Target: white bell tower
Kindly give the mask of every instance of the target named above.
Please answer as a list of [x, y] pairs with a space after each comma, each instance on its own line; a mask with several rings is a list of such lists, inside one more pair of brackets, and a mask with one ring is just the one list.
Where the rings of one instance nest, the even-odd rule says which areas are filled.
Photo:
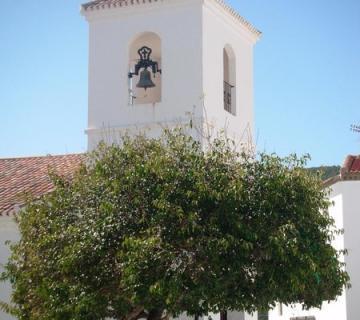
[[131, 133], [142, 131], [151, 136], [157, 136], [163, 127], [170, 127], [189, 123], [191, 118], [194, 127], [191, 134], [202, 140], [201, 129], [214, 134], [219, 130], [225, 130], [227, 135], [240, 143], [249, 141], [253, 132], [253, 48], [260, 35], [258, 31], [241, 17], [222, 0], [96, 0], [82, 5], [81, 11], [89, 23], [89, 101], [87, 134], [89, 150], [94, 148], [100, 140], [111, 141], [125, 132]]

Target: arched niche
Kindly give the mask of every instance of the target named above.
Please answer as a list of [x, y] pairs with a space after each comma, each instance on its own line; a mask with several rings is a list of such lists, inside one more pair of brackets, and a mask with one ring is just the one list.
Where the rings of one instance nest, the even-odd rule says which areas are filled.
[[236, 114], [236, 59], [234, 51], [230, 45], [226, 45], [223, 50], [223, 70], [224, 74], [223, 78], [224, 98], [224, 109], [235, 116]]
[[[145, 46], [152, 50], [150, 58], [153, 61], [157, 62], [159, 69], [161, 69], [161, 40], [159, 36], [155, 33], [151, 32], [143, 32], [145, 33], [138, 34], [131, 42], [129, 46], [129, 72], [135, 72], [135, 66], [140, 59], [138, 52], [138, 50]], [[130, 104], [152, 104], [157, 103], [161, 101], [161, 92], [162, 88], [161, 74], [159, 73], [153, 74], [151, 68], [149, 68], [151, 75], [151, 79], [155, 86], [156, 87], [147, 88], [146, 90], [142, 88], [138, 88], [137, 85], [139, 83], [142, 69], [138, 75], [133, 75], [133, 77], [129, 79], [129, 96]]]

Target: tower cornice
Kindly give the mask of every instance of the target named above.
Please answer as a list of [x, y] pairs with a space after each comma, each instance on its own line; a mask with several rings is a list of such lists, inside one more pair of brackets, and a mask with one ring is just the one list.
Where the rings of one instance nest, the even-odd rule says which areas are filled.
[[[82, 14], [86, 16], [88, 13], [96, 11], [105, 10], [109, 10], [125, 8], [134, 6], [145, 5], [160, 3], [164, 2], [168, 2], [171, 0], [94, 0], [89, 2], [88, 2], [81, 5], [81, 10]], [[243, 17], [233, 8], [223, 0], [203, 0], [204, 2], [208, 1], [217, 4], [219, 8], [220, 8], [230, 15], [238, 22], [244, 27], [257, 39], [261, 36], [261, 32], [257, 29], [248, 21]]]

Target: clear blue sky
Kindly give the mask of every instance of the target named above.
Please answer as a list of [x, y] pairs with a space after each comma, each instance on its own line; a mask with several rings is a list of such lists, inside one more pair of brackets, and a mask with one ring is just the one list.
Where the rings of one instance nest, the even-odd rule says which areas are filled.
[[[360, 123], [360, 0], [304, 0], [300, 1], [278, 0], [234, 0], [229, 2], [246, 18], [262, 31], [263, 35], [255, 50], [255, 107], [258, 149], [285, 155], [295, 152], [299, 154], [310, 153], [313, 159], [310, 165], [331, 164], [341, 164], [346, 154], [360, 154], [360, 135], [349, 131], [350, 123]], [[79, 14], [80, 0], [1, 0], [0, 23], [0, 157], [7, 157], [81, 152], [86, 150], [86, 138], [85, 133], [87, 115], [87, 24]]]

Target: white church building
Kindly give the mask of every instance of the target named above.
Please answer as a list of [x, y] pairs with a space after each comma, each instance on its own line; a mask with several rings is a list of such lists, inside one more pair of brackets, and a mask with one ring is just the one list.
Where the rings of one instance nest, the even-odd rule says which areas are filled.
[[[239, 148], [251, 148], [254, 128], [253, 101], [253, 49], [262, 34], [222, 0], [95, 0], [81, 6], [81, 13], [89, 23], [89, 86], [88, 125], [86, 132], [88, 139], [88, 149], [92, 150], [102, 140], [113, 143], [123, 132], [129, 134], [142, 132], [152, 137], [158, 136], [164, 127], [170, 128], [191, 123], [188, 133], [206, 144], [206, 139], [222, 131], [237, 142]], [[324, 303], [323, 309], [304, 311], [298, 306], [283, 306], [279, 304], [267, 313], [250, 315], [242, 312], [226, 312], [227, 320], [316, 320], [360, 320], [360, 254], [358, 249], [360, 244], [360, 219], [357, 213], [360, 205], [360, 158], [353, 157], [354, 162], [347, 161], [339, 176], [327, 182], [333, 189], [330, 198], [336, 202], [330, 210], [338, 226], [345, 229], [345, 234], [336, 240], [335, 247], [349, 249], [349, 254], [346, 258], [347, 270], [351, 275], [352, 288], [344, 293], [336, 302]], [[26, 191], [38, 196], [52, 190], [47, 174], [49, 165], [61, 174], [71, 174], [81, 162], [83, 155], [72, 155], [5, 159], [0, 159], [0, 271], [9, 254], [9, 248], [3, 243], [7, 240], [15, 241], [19, 237], [14, 219], [16, 213], [22, 205], [21, 194]], [[0, 283], [0, 300], [9, 300], [10, 285]], [[0, 311], [0, 320], [13, 319]], [[214, 320], [218, 319], [220, 315], [211, 315]]]

